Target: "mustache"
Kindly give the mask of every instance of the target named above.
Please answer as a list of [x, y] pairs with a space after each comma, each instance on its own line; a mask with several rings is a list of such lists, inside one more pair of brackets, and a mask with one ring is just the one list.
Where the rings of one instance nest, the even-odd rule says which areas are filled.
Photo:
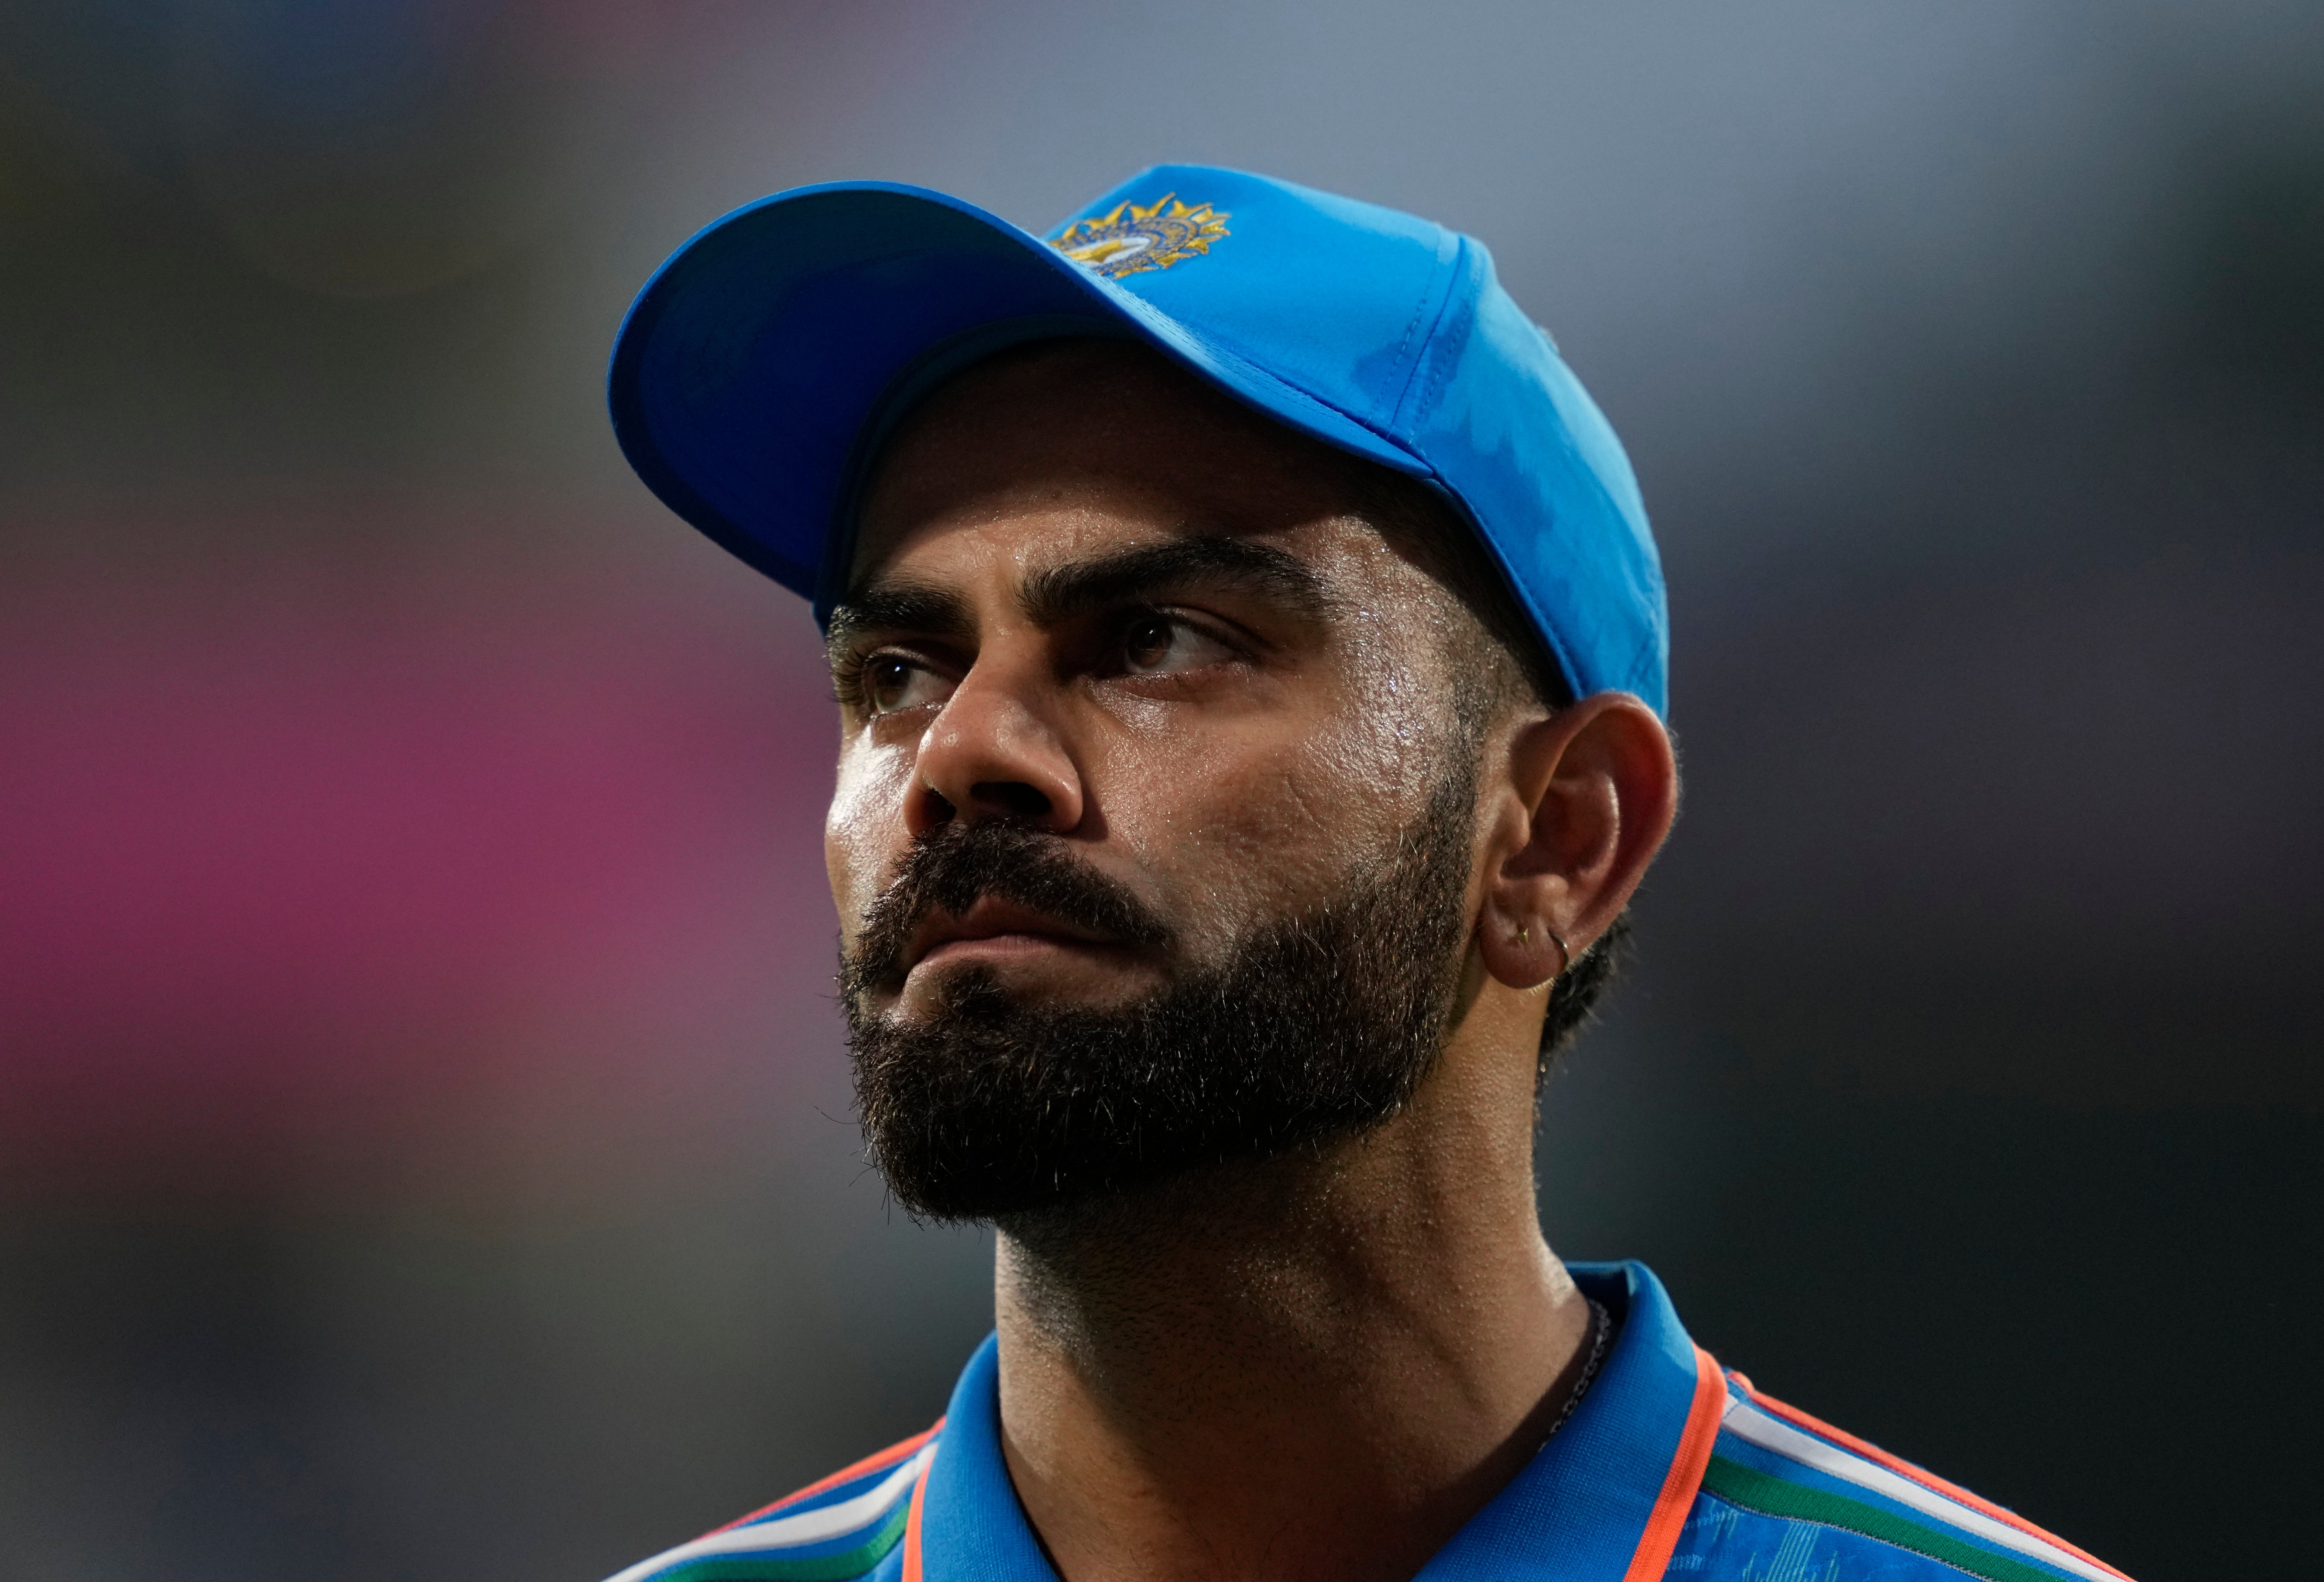
[[1174, 940], [1174, 930], [1129, 888], [1069, 856], [1065, 841], [1028, 819], [1001, 819], [973, 823], [954, 820], [923, 832], [899, 865], [896, 876], [866, 909], [855, 948], [843, 961], [842, 989], [852, 998], [873, 988], [899, 986], [904, 976], [903, 954], [915, 930], [933, 912], [960, 917], [984, 897], [1007, 902], [1122, 946], [1164, 948]]

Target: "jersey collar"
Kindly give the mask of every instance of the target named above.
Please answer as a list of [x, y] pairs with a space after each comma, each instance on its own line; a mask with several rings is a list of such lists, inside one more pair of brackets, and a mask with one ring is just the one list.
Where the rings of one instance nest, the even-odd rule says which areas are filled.
[[[1705, 1466], [1726, 1394], [1715, 1365], [1689, 1340], [1658, 1281], [1643, 1263], [1568, 1265], [1581, 1291], [1607, 1308], [1620, 1328], [1598, 1375], [1569, 1419], [1526, 1467], [1426, 1564], [1419, 1582], [1470, 1582], [1530, 1577], [1572, 1582], [1623, 1582], [1661, 1576]], [[1001, 1448], [996, 1339], [989, 1337], [960, 1375], [935, 1458], [914, 1498], [904, 1545], [902, 1582], [1058, 1582], [1017, 1501]]]

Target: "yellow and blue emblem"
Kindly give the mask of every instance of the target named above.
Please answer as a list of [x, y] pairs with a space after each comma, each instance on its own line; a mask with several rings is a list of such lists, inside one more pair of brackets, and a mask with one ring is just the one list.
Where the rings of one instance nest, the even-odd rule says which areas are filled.
[[1209, 250], [1212, 243], [1231, 234], [1223, 222], [1231, 216], [1215, 211], [1208, 202], [1190, 207], [1171, 193], [1145, 207], [1125, 202], [1102, 217], [1074, 221], [1051, 244], [1062, 253], [1109, 279], [1167, 267]]

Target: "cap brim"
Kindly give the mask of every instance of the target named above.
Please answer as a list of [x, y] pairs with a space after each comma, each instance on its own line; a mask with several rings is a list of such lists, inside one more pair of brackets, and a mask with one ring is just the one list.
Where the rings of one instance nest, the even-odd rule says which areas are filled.
[[1128, 336], [1143, 340], [1263, 413], [1315, 439], [1410, 475], [1430, 469], [1388, 439], [1218, 345], [1019, 227], [945, 194], [890, 183], [852, 182], [797, 189], [735, 210], [689, 239], [645, 285], [619, 329], [609, 375], [609, 403], [619, 444], [640, 476], [671, 509], [750, 564], [816, 601], [820, 618], [838, 590], [852, 486], [872, 447], [913, 397], [968, 362], [1013, 342], [1077, 334]]

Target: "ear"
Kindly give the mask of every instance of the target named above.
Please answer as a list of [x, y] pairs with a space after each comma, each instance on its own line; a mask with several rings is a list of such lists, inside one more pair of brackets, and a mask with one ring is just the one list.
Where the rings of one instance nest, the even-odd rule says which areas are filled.
[[1479, 941], [1485, 967], [1496, 979], [1515, 989], [1532, 989], [1558, 976], [1603, 934], [1628, 902], [1669, 831], [1677, 806], [1677, 770], [1669, 735], [1653, 711], [1633, 694], [1609, 692], [1588, 697], [1550, 717], [1521, 724], [1510, 738], [1485, 858]]

